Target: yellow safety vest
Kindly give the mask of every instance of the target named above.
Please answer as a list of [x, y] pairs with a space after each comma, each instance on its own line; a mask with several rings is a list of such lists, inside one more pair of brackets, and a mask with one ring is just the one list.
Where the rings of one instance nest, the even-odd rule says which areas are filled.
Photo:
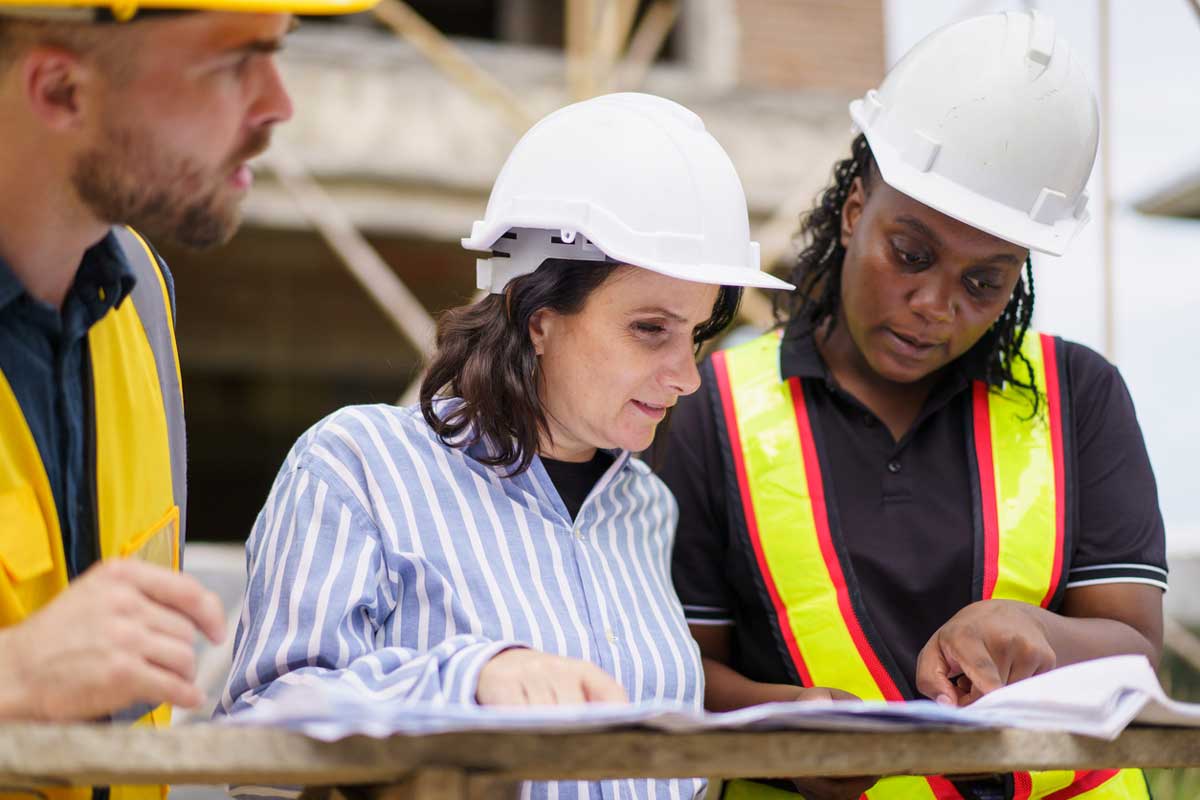
[[[780, 379], [780, 335], [773, 333], [713, 356], [713, 365], [722, 412], [718, 423], [726, 432], [740, 496], [731, 499], [738, 526], [751, 544], [764, 590], [772, 605], [780, 646], [801, 685], [839, 688], [865, 699], [900, 701], [907, 698], [907, 684], [869, 622], [840, 536], [827, 512], [820, 456], [800, 378]], [[1063, 591], [1068, 530], [1064, 446], [1064, 382], [1060, 378], [1056, 338], [1029, 332], [1022, 349], [1046, 402], [1032, 418], [1029, 397], [1011, 386], [996, 390], [979, 381], [973, 383], [970, 467], [974, 477], [978, 544], [984, 565], [972, 591], [977, 599], [1011, 599], [1049, 608], [1056, 605]], [[1138, 770], [1015, 773], [1013, 800], [1119, 799], [1149, 798], [1143, 774]], [[947, 800], [961, 796], [945, 777], [898, 776], [883, 779], [863, 796], [866, 800]], [[727, 784], [726, 800], [797, 795], [745, 780]]]
[[[129, 297], [95, 324], [88, 332], [93, 391], [96, 512], [100, 558], [133, 557], [178, 570], [184, 533], [185, 488], [185, 445], [181, 387], [172, 311], [165, 279], [149, 246], [129, 228], [113, 230], [137, 281]], [[69, 583], [61, 531], [50, 482], [29, 426], [6, 377], [0, 372], [0, 566], [0, 627], [17, 624], [56, 597]], [[112, 717], [116, 722], [160, 726], [169, 725], [170, 707], [144, 705], [123, 710]], [[161, 800], [166, 794], [166, 786], [112, 786], [111, 800]], [[91, 787], [77, 788], [39, 788], [35, 793], [53, 800], [91, 800]]]

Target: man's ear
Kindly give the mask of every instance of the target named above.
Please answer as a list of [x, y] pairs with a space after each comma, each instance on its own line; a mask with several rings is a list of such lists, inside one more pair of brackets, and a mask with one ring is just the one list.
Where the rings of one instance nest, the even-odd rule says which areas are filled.
[[84, 113], [88, 105], [89, 91], [94, 90], [96, 74], [93, 67], [83, 62], [79, 55], [61, 47], [50, 45], [35, 45], [21, 57], [19, 69], [22, 89], [32, 115], [52, 131], [63, 132], [80, 129], [84, 123]]
[[866, 193], [861, 176], [855, 178], [845, 201], [842, 206], [841, 215], [840, 242], [843, 247], [848, 247], [849, 241], [860, 218], [866, 201]]

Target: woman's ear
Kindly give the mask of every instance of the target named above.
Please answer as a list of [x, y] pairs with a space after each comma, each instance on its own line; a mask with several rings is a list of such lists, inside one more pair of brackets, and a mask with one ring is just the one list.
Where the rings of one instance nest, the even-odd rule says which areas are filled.
[[849, 241], [861, 216], [866, 200], [866, 194], [861, 175], [855, 178], [841, 210], [840, 244], [845, 248], [849, 246]]
[[546, 340], [553, 328], [555, 315], [550, 309], [540, 308], [532, 314], [529, 321], [529, 335], [536, 356], [544, 355]]

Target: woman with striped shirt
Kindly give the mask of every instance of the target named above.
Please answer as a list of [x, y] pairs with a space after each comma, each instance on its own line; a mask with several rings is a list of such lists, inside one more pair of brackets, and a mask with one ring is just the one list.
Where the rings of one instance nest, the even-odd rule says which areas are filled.
[[[231, 674], [218, 714], [237, 713], [287, 686], [342, 682], [383, 703], [506, 704], [667, 701], [702, 707], [703, 668], [670, 581], [669, 561], [678, 508], [662, 482], [633, 453], [646, 449], [669, 406], [699, 388], [695, 349], [733, 319], [742, 286], [791, 287], [759, 270], [757, 244], [749, 241], [745, 198], [731, 162], [693, 113], [667, 100], [624, 93], [575, 104], [545, 118], [519, 141], [496, 182], [486, 215], [463, 244], [493, 255], [479, 261], [479, 283], [491, 295], [445, 314], [418, 408], [354, 407], [337, 412], [306, 433], [289, 454], [248, 542], [249, 582]], [[703, 792], [703, 781], [689, 779], [528, 784], [523, 794], [538, 797], [693, 797]]]

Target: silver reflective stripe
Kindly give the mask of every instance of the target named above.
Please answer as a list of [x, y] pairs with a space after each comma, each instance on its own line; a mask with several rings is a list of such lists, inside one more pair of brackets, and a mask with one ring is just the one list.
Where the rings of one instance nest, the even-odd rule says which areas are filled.
[[186, 501], [186, 435], [184, 423], [182, 392], [176, 368], [172, 312], [168, 304], [160, 269], [149, 248], [127, 227], [115, 227], [113, 231], [136, 278], [136, 282], [130, 297], [141, 321], [154, 356], [168, 429], [174, 501], [180, 510], [180, 548], [182, 552], [185, 537]]
[[[174, 349], [174, 325], [159, 266], [149, 249], [131, 229], [119, 226], [112, 230], [137, 281], [130, 296], [153, 352], [167, 422], [174, 502], [179, 508], [179, 533], [180, 565], [185, 537], [186, 503], [186, 440], [181, 386], [176, 368]], [[139, 704], [112, 714], [112, 721], [131, 723], [153, 710], [155, 705]]]

